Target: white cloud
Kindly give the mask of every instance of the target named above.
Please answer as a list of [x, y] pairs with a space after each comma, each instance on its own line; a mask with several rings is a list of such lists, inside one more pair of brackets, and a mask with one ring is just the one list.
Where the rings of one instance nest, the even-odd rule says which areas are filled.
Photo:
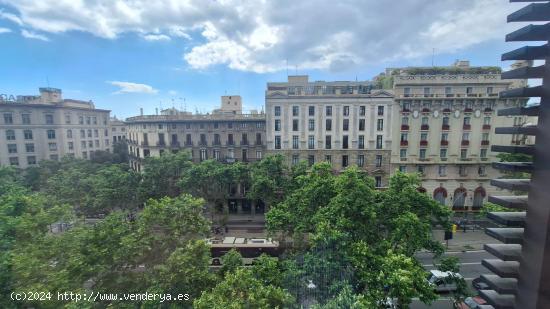
[[149, 34], [141, 36], [146, 40], [149, 41], [168, 41], [172, 39], [168, 36], [163, 34]]
[[303, 69], [347, 70], [355, 67], [399, 59], [404, 60], [430, 55], [434, 47], [438, 53], [455, 52], [495, 38], [503, 38], [504, 34], [518, 26], [505, 24], [505, 16], [523, 5], [505, 3], [501, 0], [415, 0], [399, 1], [399, 5], [388, 5], [387, 1], [373, 0], [349, 0], [345, 1], [321, 0], [297, 0], [259, 1], [225, 0], [210, 1], [198, 0], [177, 1], [171, 0], [135, 0], [131, 1], [117, 0], [106, 1], [100, 0], [79, 1], [69, 0], [0, 0], [14, 9], [16, 14], [0, 12], [0, 18], [10, 19], [28, 29], [52, 33], [72, 31], [85, 31], [102, 38], [115, 39], [121, 34], [131, 32], [138, 33], [145, 39], [160, 41], [172, 38], [182, 38], [189, 41], [183, 58], [192, 69], [206, 69], [212, 66], [225, 65], [236, 70], [260, 72], [269, 72], [285, 69], [287, 60], [291, 66], [297, 65]]
[[8, 28], [6, 28], [0, 27], [0, 34], [4, 33], [8, 33], [12, 32], [12, 30]]
[[174, 96], [178, 94], [178, 92], [174, 90], [169, 90], [168, 93], [169, 95]]
[[21, 26], [23, 24], [20, 18], [16, 15], [11, 13], [7, 13], [2, 10], [0, 10], [0, 19], [5, 19], [17, 24]]
[[43, 35], [30, 31], [23, 29], [21, 31], [21, 35], [26, 38], [31, 39], [33, 39], [45, 41], [49, 41], [49, 38]]
[[130, 93], [138, 93], [155, 94], [159, 91], [158, 90], [149, 85], [137, 83], [118, 81], [108, 81], [109, 84], [119, 87], [119, 90], [115, 92], [115, 94]]

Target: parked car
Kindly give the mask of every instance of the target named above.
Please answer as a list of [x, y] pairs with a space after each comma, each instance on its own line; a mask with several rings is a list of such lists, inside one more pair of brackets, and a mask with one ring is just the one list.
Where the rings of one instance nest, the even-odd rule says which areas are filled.
[[430, 270], [430, 274], [427, 279], [429, 283], [433, 286], [436, 292], [451, 292], [456, 290], [457, 286], [453, 279], [454, 278], [462, 278], [462, 275], [448, 271]]
[[490, 289], [490, 288], [487, 283], [485, 283], [482, 279], [478, 277], [479, 278], [475, 278], [472, 282], [472, 286], [477, 290], [485, 290]]
[[464, 300], [465, 301], [461, 303], [459, 308], [462, 309], [478, 309], [480, 305], [482, 305], [486, 304], [486, 301], [482, 298], [478, 296], [473, 296], [475, 297], [469, 297]]

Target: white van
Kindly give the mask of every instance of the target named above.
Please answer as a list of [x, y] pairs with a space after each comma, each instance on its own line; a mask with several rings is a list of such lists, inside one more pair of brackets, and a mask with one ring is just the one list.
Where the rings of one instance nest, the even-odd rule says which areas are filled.
[[430, 274], [427, 280], [434, 288], [435, 292], [449, 292], [456, 291], [457, 287], [456, 283], [452, 279], [453, 277], [458, 278], [463, 278], [460, 274], [447, 271], [445, 272], [437, 270], [430, 270]]

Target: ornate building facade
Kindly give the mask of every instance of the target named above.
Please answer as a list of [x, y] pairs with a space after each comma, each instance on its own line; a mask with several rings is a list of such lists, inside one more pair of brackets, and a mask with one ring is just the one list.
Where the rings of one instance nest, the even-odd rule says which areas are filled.
[[12, 97], [8, 100], [0, 100], [0, 165], [9, 165], [24, 168], [35, 165], [42, 160], [58, 160], [64, 156], [87, 159], [92, 157], [96, 151], [110, 151], [111, 146], [109, 110], [96, 109], [93, 102], [68, 99], [63, 99], [61, 90], [54, 88], [39, 88], [40, 95], [22, 96]]
[[[392, 169], [407, 172], [418, 172], [422, 180], [421, 190], [425, 190], [438, 201], [451, 207], [455, 210], [480, 209], [489, 193], [499, 189], [490, 186], [490, 178], [499, 178], [502, 174], [491, 166], [491, 162], [498, 162], [497, 153], [491, 151], [491, 145], [525, 144], [525, 138], [520, 135], [509, 136], [495, 134], [494, 128], [500, 126], [522, 126], [530, 121], [527, 116], [509, 117], [496, 117], [498, 109], [521, 106], [526, 103], [526, 99], [500, 99], [498, 95], [500, 91], [525, 86], [525, 80], [504, 80], [500, 78], [500, 68], [488, 67], [470, 67], [468, 61], [459, 61], [452, 67], [388, 69], [386, 76], [392, 78], [396, 106], [392, 121], [393, 129], [393, 143], [391, 159]], [[519, 63], [514, 66], [524, 65]]]

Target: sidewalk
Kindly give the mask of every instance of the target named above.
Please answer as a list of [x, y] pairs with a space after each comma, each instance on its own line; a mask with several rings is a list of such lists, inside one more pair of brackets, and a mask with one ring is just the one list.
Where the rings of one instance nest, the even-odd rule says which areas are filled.
[[[499, 243], [499, 241], [490, 236], [486, 235], [484, 229], [474, 230], [476, 231], [468, 230], [466, 233], [461, 230], [457, 230], [457, 232], [453, 234], [453, 239], [448, 241], [448, 247], [447, 251], [465, 251], [482, 250], [484, 244], [493, 243]], [[434, 230], [433, 235], [434, 239], [439, 240], [442, 244], [446, 244], [446, 241], [444, 239], [444, 230]]]

